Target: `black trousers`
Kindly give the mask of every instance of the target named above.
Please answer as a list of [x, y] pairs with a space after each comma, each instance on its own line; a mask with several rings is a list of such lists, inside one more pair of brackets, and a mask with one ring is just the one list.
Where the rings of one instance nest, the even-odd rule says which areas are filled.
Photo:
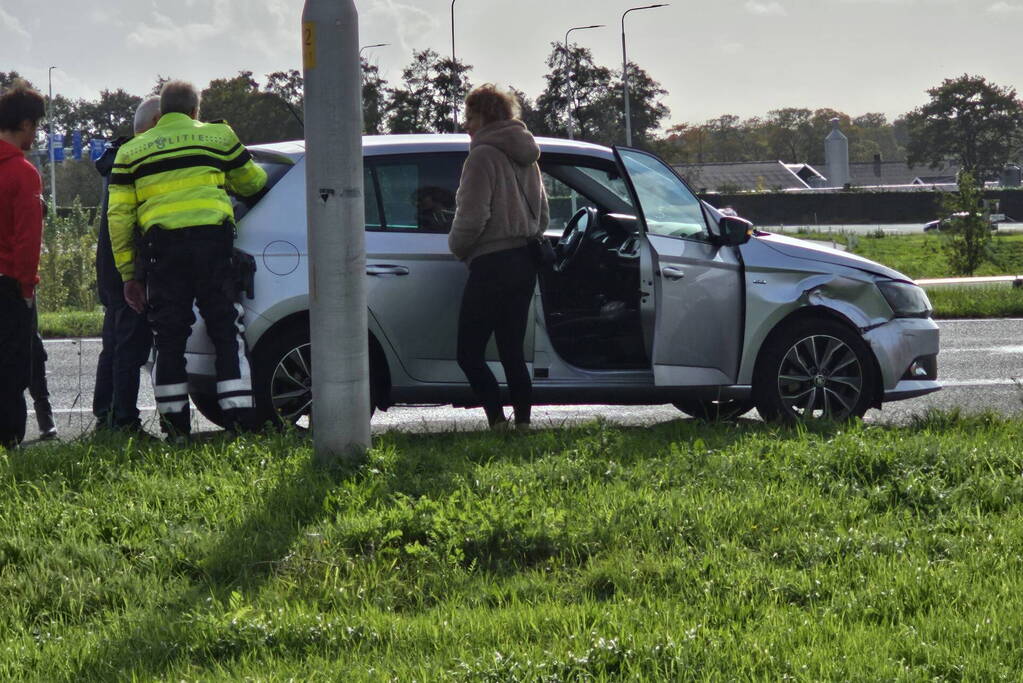
[[242, 307], [237, 302], [237, 289], [232, 262], [232, 239], [230, 227], [204, 226], [174, 230], [151, 229], [147, 235], [147, 284], [149, 307], [149, 321], [153, 329], [156, 354], [153, 383], [157, 405], [165, 432], [186, 434], [190, 432], [187, 376], [184, 356], [186, 344], [194, 322], [193, 303], [197, 306], [204, 319], [208, 334], [215, 348], [218, 403], [230, 422], [240, 425], [248, 423], [253, 403], [250, 371], [243, 338]]
[[487, 254], [473, 259], [460, 308], [457, 345], [457, 360], [477, 398], [484, 408], [491, 425], [504, 420], [499, 385], [485, 361], [485, 352], [491, 336], [495, 336], [500, 359], [504, 370], [517, 423], [529, 422], [531, 410], [531, 382], [525, 360], [523, 347], [529, 309], [537, 278], [536, 265], [527, 246]]
[[30, 332], [31, 348], [31, 363], [30, 378], [28, 390], [33, 401], [37, 424], [41, 433], [54, 427], [52, 407], [49, 401], [49, 395], [45, 365], [48, 358], [43, 341], [38, 331], [38, 309], [36, 305], [31, 312], [31, 328]]
[[27, 410], [24, 393], [29, 384], [31, 355], [31, 311], [22, 298], [19, 284], [12, 278], [0, 275], [0, 446], [15, 446], [24, 439], [26, 424]]
[[138, 425], [140, 415], [137, 404], [140, 381], [140, 371], [148, 358], [152, 344], [152, 332], [145, 315], [136, 313], [124, 301], [123, 292], [107, 292], [104, 298], [105, 307], [102, 335], [102, 348], [98, 359], [93, 401], [93, 414], [102, 425], [118, 428]]

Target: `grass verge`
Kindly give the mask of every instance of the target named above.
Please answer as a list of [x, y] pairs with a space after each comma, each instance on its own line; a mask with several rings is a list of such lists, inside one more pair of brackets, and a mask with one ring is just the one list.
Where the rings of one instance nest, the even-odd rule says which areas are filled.
[[1023, 289], [1006, 286], [983, 286], [975, 285], [963, 287], [940, 286], [927, 288], [927, 293], [935, 312], [935, 317], [948, 319], [959, 318], [1000, 318], [1023, 317]]
[[75, 311], [41, 312], [39, 316], [39, 331], [43, 338], [96, 337], [102, 336], [103, 310], [95, 311]]
[[755, 423], [716, 426], [685, 420], [642, 428], [617, 428], [604, 423], [519, 436], [483, 434], [383, 435], [361, 467], [330, 473], [311, 468], [309, 442], [294, 434], [206, 442], [184, 450], [114, 438], [35, 447], [0, 457], [0, 678], [7, 680], [468, 680], [475, 681], [749, 679], [1013, 679], [1023, 667], [1023, 554], [1023, 421], [985, 415], [931, 414], [906, 427], [860, 425], [796, 430]]

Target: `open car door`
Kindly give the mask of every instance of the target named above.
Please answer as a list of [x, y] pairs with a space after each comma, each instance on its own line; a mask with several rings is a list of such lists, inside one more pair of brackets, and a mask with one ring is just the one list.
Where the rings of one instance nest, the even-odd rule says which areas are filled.
[[700, 201], [679, 176], [665, 163], [654, 155], [630, 148], [614, 147], [614, 153], [636, 207], [642, 230], [641, 273], [644, 336], [657, 386], [713, 386], [735, 384], [742, 345], [745, 295], [743, 270], [737, 248], [719, 245], [710, 229], [709, 219]]

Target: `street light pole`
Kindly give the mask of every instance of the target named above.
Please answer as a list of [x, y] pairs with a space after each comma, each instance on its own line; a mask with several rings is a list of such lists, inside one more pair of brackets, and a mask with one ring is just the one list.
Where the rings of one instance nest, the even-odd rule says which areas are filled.
[[450, 10], [451, 22], [450, 20], [451, 30], [451, 49], [452, 71], [451, 97], [452, 101], [452, 115], [453, 133], [458, 133], [458, 105], [456, 93], [455, 77], [457, 65], [455, 53], [455, 21], [454, 8], [456, 0], [451, 0]]
[[574, 139], [574, 124], [573, 120], [575, 112], [574, 101], [572, 89], [572, 78], [569, 69], [570, 48], [568, 42], [569, 33], [578, 30], [601, 28], [606, 25], [591, 25], [586, 26], [573, 27], [566, 31], [564, 44], [565, 50], [566, 85], [568, 93], [568, 136], [570, 140]]
[[621, 33], [623, 62], [623, 81], [626, 145], [630, 147], [632, 143], [631, 124], [631, 117], [629, 96], [628, 73], [628, 66], [626, 50], [625, 17], [630, 12], [669, 6], [666, 3], [644, 6], [631, 8], [625, 11], [621, 17]]
[[56, 219], [56, 191], [55, 168], [54, 138], [52, 110], [53, 100], [52, 77], [52, 70], [58, 67], [52, 66], [48, 68], [49, 95], [47, 116], [48, 122], [48, 132], [49, 138], [48, 142], [50, 169], [51, 185], [51, 202], [50, 200], [51, 218]]
[[364, 50], [374, 48], [387, 46], [391, 45], [388, 43], [377, 43], [379, 44], [374, 44], [362, 46], [359, 51], [360, 57]]

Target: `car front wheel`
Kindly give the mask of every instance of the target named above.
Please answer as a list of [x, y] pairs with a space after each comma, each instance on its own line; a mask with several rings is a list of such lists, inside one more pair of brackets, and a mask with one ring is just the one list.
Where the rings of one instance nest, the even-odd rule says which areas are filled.
[[754, 399], [759, 412], [765, 420], [778, 419], [785, 421], [842, 420], [862, 416], [871, 405], [876, 389], [876, 375], [869, 349], [858, 334], [836, 321], [820, 319], [787, 326], [770, 337], [758, 362], [754, 380]]

